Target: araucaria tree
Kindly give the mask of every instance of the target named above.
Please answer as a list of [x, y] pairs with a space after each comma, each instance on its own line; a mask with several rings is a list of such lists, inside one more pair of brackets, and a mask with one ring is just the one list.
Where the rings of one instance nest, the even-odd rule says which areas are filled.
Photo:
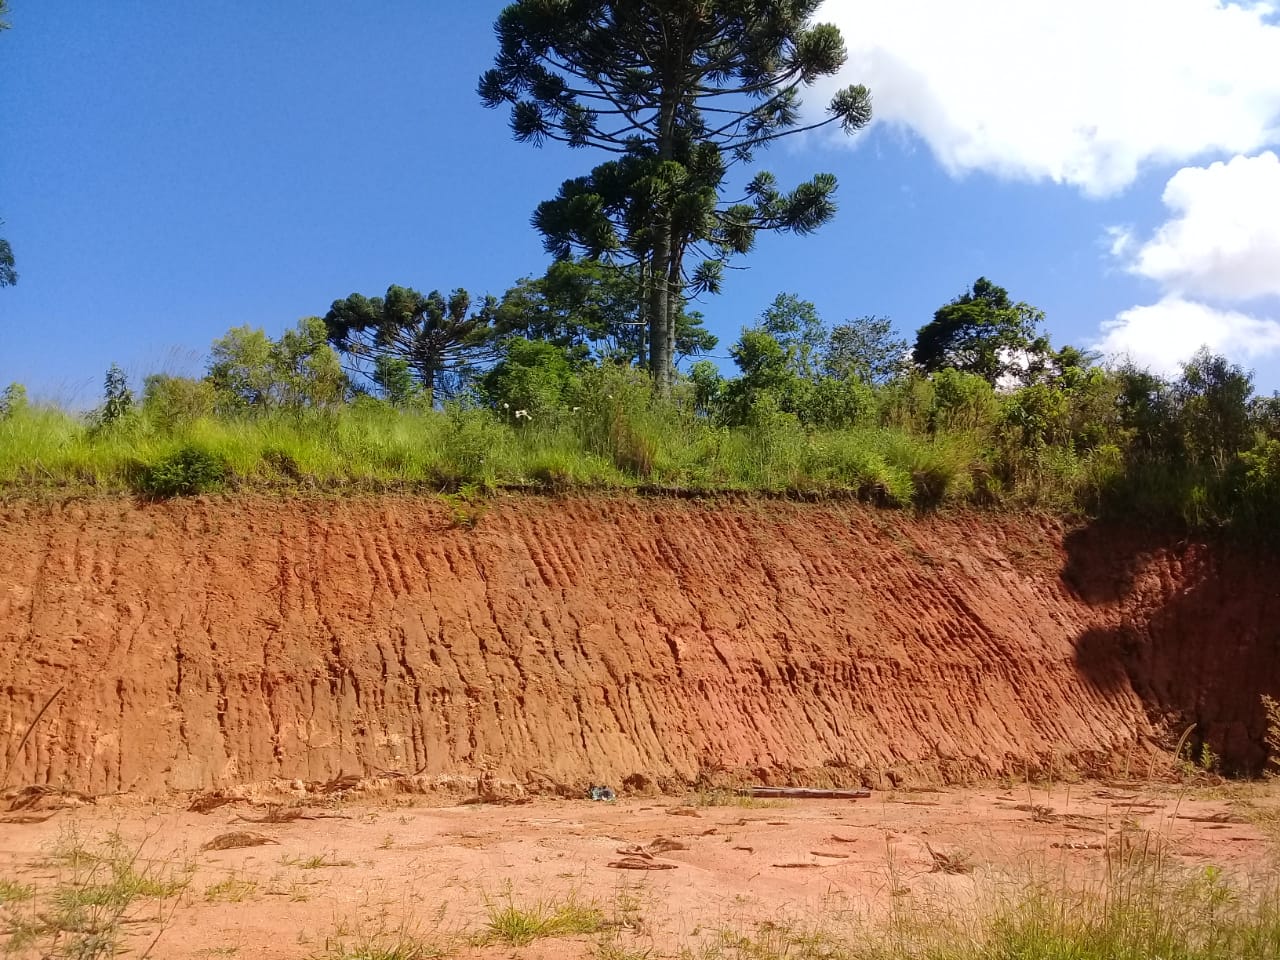
[[477, 365], [493, 359], [494, 321], [498, 302], [489, 296], [474, 312], [468, 292], [459, 288], [446, 297], [436, 290], [425, 296], [416, 290], [392, 285], [383, 297], [368, 298], [358, 293], [334, 302], [323, 320], [330, 343], [346, 357], [349, 370], [372, 377], [386, 392], [388, 372], [409, 370], [429, 404], [455, 395], [468, 381]]
[[538, 145], [549, 139], [617, 155], [585, 177], [566, 181], [556, 198], [541, 205], [533, 218], [551, 253], [564, 259], [579, 251], [593, 257], [630, 261], [641, 268], [650, 335], [650, 367], [659, 391], [670, 386], [676, 319], [687, 294], [718, 291], [725, 260], [750, 250], [759, 230], [811, 233], [834, 215], [835, 177], [822, 173], [788, 193], [780, 190], [771, 174], [760, 172], [748, 182], [740, 202], [725, 201], [730, 166], [750, 163], [755, 151], [786, 135], [837, 123], [851, 133], [871, 121], [870, 95], [864, 86], [848, 86], [835, 94], [823, 119], [801, 123], [800, 89], [839, 70], [847, 58], [843, 39], [835, 25], [810, 23], [821, 0], [519, 0], [506, 6], [495, 24], [499, 47], [494, 67], [480, 78], [479, 94], [486, 107], [510, 106], [514, 138]]

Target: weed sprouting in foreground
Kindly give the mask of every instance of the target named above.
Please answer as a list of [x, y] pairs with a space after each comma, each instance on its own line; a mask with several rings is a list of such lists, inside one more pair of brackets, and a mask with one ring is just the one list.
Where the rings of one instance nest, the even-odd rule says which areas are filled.
[[450, 954], [454, 938], [441, 932], [440, 925], [443, 920], [443, 910], [432, 918], [434, 925], [430, 932], [425, 932], [422, 924], [423, 918], [415, 909], [412, 919], [394, 920], [384, 905], [371, 914], [363, 912], [359, 918], [339, 920], [330, 935], [326, 938], [322, 952], [312, 955], [313, 960], [438, 960]]
[[125, 950], [126, 929], [137, 936], [142, 946], [133, 950], [138, 956], [150, 956], [172, 917], [172, 903], [186, 888], [190, 875], [189, 867], [142, 856], [145, 843], [129, 843], [118, 833], [110, 833], [102, 842], [90, 843], [73, 828], [64, 832], [50, 850], [48, 864], [58, 872], [54, 884], [41, 888], [8, 886], [9, 896], [0, 891], [0, 948], [5, 956], [28, 956], [90, 960], [115, 956]]
[[606, 923], [605, 915], [593, 901], [584, 901], [575, 895], [559, 900], [543, 900], [521, 904], [509, 893], [496, 900], [486, 899], [487, 920], [484, 930], [477, 939], [480, 943], [502, 943], [515, 947], [524, 946], [538, 939], [593, 934], [602, 930]]
[[1157, 839], [1117, 847], [1102, 879], [1073, 881], [1052, 867], [1039, 876], [987, 878], [989, 885], [973, 906], [921, 898], [897, 886], [898, 876], [891, 866], [891, 910], [885, 923], [789, 916], [717, 930], [681, 954], [683, 960], [1152, 960], [1269, 960], [1280, 955], [1280, 885], [1275, 878], [1249, 883], [1234, 882], [1215, 866], [1188, 868], [1170, 863]]

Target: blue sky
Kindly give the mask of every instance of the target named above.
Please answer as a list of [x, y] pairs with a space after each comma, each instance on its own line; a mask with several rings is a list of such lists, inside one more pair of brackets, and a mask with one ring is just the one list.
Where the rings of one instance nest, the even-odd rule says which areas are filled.
[[[12, 0], [12, 30], [0, 35], [0, 85], [6, 92], [0, 159], [0, 217], [17, 259], [19, 284], [0, 291], [0, 384], [22, 380], [35, 395], [79, 405], [94, 403], [106, 365], [117, 361], [131, 373], [200, 370], [209, 341], [234, 325], [262, 326], [273, 334], [352, 292], [379, 294], [391, 283], [499, 294], [521, 276], [541, 273], [548, 261], [528, 216], [566, 178], [589, 170], [600, 155], [514, 144], [503, 113], [483, 110], [473, 91], [494, 52], [491, 24], [502, 4], [380, 1], [357, 5], [317, 0], [206, 4], [76, 0]], [[1027, 15], [999, 0], [973, 4], [1015, 32], [1004, 39], [1029, 60], [971, 56], [953, 65], [938, 40], [967, 28], [930, 21], [955, 5], [939, 1], [829, 0], [823, 16], [844, 26], [853, 57], [842, 82], [867, 81], [882, 119], [853, 145], [823, 134], [787, 142], [758, 158], [786, 184], [826, 170], [840, 177], [840, 215], [815, 236], [769, 238], [728, 277], [724, 294], [699, 305], [722, 342], [718, 356], [780, 291], [812, 299], [829, 323], [866, 313], [889, 315], [907, 336], [981, 274], [1045, 310], [1055, 343], [1100, 343], [1167, 366], [1201, 336], [1257, 371], [1260, 387], [1280, 388], [1280, 216], [1280, 163], [1267, 150], [1280, 142], [1280, 34], [1272, 4], [1235, 7], [1210, 0], [1080, 0], [1078, 16], [1116, 17], [1141, 38], [1142, 13], [1159, 10], [1163, 31], [1091, 93], [1070, 60], [1059, 60], [1063, 26], [1049, 6]], [[1163, 121], [1169, 75], [1190, 86], [1186, 114]], [[956, 68], [981, 60], [990, 70]]]

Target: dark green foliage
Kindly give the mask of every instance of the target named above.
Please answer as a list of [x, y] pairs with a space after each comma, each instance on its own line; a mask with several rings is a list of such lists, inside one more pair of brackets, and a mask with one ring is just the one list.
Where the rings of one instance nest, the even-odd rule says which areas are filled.
[[723, 392], [725, 416], [729, 423], [739, 425], [747, 422], [753, 410], [763, 397], [769, 397], [780, 410], [792, 413], [800, 398], [795, 395], [802, 389], [802, 380], [792, 368], [788, 351], [770, 334], [759, 327], [743, 331], [739, 341], [730, 349], [730, 354], [740, 371], [739, 377], [725, 384]]
[[213, 385], [223, 408], [228, 410], [266, 409], [270, 404], [273, 380], [271, 365], [271, 342], [263, 330], [242, 326], [231, 329], [212, 344], [207, 378]]
[[324, 322], [319, 316], [302, 319], [293, 329], [288, 329], [270, 346], [269, 359], [277, 405], [288, 408], [331, 405], [343, 401], [348, 388], [348, 382], [337, 356], [327, 342], [327, 330]]
[[812, 302], [802, 300], [794, 294], [779, 294], [761, 316], [758, 328], [773, 337], [786, 353], [788, 366], [800, 377], [813, 378], [826, 351], [829, 334]]
[[[496, 313], [496, 328], [503, 336], [516, 335], [532, 340], [545, 340], [565, 349], [575, 359], [643, 364], [646, 358], [647, 333], [643, 310], [643, 291], [638, 269], [585, 259], [555, 261], [542, 278], [525, 278], [505, 294]], [[711, 351], [717, 345], [717, 338], [704, 328], [702, 315], [680, 308], [675, 319], [675, 351], [677, 360]]]
[[875, 393], [870, 386], [856, 379], [840, 379], [824, 375], [813, 381], [800, 413], [802, 421], [808, 425], [826, 429], [841, 429], [868, 424], [872, 421], [876, 407]]
[[225, 460], [218, 455], [196, 446], [187, 445], [141, 470], [138, 482], [138, 492], [148, 497], [161, 498], [196, 495], [217, 490], [224, 484], [229, 474], [229, 467]]
[[1270, 396], [1253, 398], [1249, 403], [1250, 417], [1257, 427], [1264, 435], [1273, 439], [1280, 439], [1280, 392], [1275, 392]]
[[998, 402], [993, 387], [982, 376], [947, 367], [930, 378], [933, 389], [932, 401], [927, 414], [928, 429], [933, 433], [957, 431], [984, 432], [995, 419], [998, 408]]
[[533, 218], [550, 251], [562, 260], [575, 251], [638, 266], [649, 325], [650, 369], [661, 392], [669, 388], [673, 374], [675, 319], [687, 292], [713, 292], [719, 288], [725, 260], [750, 250], [759, 230], [810, 232], [834, 215], [835, 178], [823, 173], [788, 194], [778, 190], [772, 176], [761, 172], [747, 187], [745, 202], [723, 203], [729, 162], [749, 163], [755, 151], [790, 133], [838, 122], [851, 133], [870, 122], [870, 97], [864, 87], [846, 87], [831, 99], [826, 120], [800, 126], [800, 89], [839, 70], [846, 58], [844, 43], [835, 26], [810, 24], [820, 0], [675, 0], [662, 4], [627, 0], [520, 0], [505, 7], [495, 26], [499, 47], [494, 66], [480, 79], [479, 94], [486, 107], [509, 106], [514, 138], [537, 145], [549, 139], [610, 152], [618, 157], [582, 178], [566, 181], [556, 198], [541, 205]]
[[1180, 409], [1182, 444], [1190, 460], [1222, 475], [1238, 452], [1251, 445], [1254, 429], [1249, 410], [1249, 402], [1253, 392], [1251, 375], [1225, 358], [1213, 355], [1203, 348], [1184, 367], [1181, 379], [1175, 386], [1175, 402]]
[[875, 405], [872, 389], [861, 381], [818, 374], [824, 365], [828, 334], [812, 305], [794, 297], [780, 296], [761, 319], [761, 326], [745, 331], [730, 352], [742, 375], [725, 383], [716, 392], [725, 421], [736, 426], [748, 421], [751, 411], [764, 396], [772, 397], [780, 411], [795, 416], [803, 425], [821, 428], [848, 428], [868, 421]]
[[1184, 365], [1181, 376], [1171, 381], [1128, 366], [1115, 373], [1117, 400], [1110, 425], [1102, 427], [1115, 454], [1115, 464], [1097, 498], [1100, 509], [1151, 519], [1177, 519], [1193, 527], [1234, 525], [1240, 533], [1267, 536], [1263, 518], [1280, 519], [1280, 504], [1275, 497], [1271, 440], [1268, 433], [1267, 405], [1252, 401], [1252, 376], [1223, 358], [1202, 351]]
[[403, 406], [413, 402], [419, 398], [422, 392], [407, 361], [402, 358], [383, 355], [374, 358], [371, 378], [382, 398], [394, 406]]
[[15, 267], [15, 261], [11, 246], [7, 239], [0, 238], [0, 287], [11, 286], [17, 283], [18, 276]]
[[714, 362], [707, 360], [700, 360], [690, 367], [688, 378], [694, 389], [695, 406], [699, 413], [706, 415], [712, 414], [721, 403], [725, 382]]
[[114, 362], [109, 368], [104, 379], [104, 402], [99, 411], [98, 420], [103, 427], [122, 422], [132, 411], [134, 400], [133, 394], [128, 385], [127, 374]]
[[1048, 350], [1047, 340], [1037, 339], [1043, 313], [1028, 304], [1012, 302], [1007, 291], [984, 278], [979, 278], [971, 289], [939, 309], [931, 322], [919, 329], [913, 352], [914, 362], [927, 373], [952, 368], [979, 375], [994, 385], [1003, 375], [1021, 373], [1028, 356]]
[[566, 408], [566, 397], [575, 383], [574, 367], [564, 349], [550, 342], [513, 338], [506, 343], [504, 358], [479, 380], [478, 390], [491, 406], [514, 419], [522, 412], [520, 419], [539, 417]]
[[428, 405], [459, 395], [467, 386], [477, 367], [493, 356], [497, 300], [485, 298], [478, 310], [472, 311], [471, 296], [463, 289], [454, 290], [447, 299], [438, 290], [424, 295], [413, 289], [392, 285], [383, 297], [368, 298], [358, 293], [334, 302], [323, 320], [330, 343], [345, 355], [354, 369], [376, 378], [378, 357], [401, 361], [410, 369]]

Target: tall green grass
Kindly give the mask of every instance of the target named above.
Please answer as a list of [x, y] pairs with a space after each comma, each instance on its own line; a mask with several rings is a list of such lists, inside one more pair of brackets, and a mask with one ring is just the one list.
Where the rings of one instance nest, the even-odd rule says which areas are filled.
[[986, 890], [986, 880], [979, 880], [969, 900], [919, 899], [903, 891], [886, 923], [844, 917], [771, 920], [724, 929], [683, 956], [699, 960], [1271, 960], [1280, 955], [1280, 889], [1275, 880], [1231, 881], [1217, 867], [1185, 868], [1151, 860], [1095, 882], [1070, 881], [1060, 876], [1007, 882], [1007, 889]]
[[856, 496], [894, 506], [972, 501], [988, 470], [980, 443], [965, 434], [922, 436], [891, 427], [824, 431], [807, 430], [785, 413], [730, 429], [645, 397], [600, 397], [591, 403], [532, 420], [511, 418], [479, 407], [438, 410], [396, 409], [379, 403], [358, 403], [334, 408], [279, 411], [253, 416], [204, 418], [175, 425], [158, 423], [144, 412], [102, 427], [52, 407], [30, 407], [0, 419], [0, 488], [10, 491], [81, 490], [160, 496], [220, 489], [423, 489], [449, 491], [465, 487], [534, 487], [554, 490], [652, 488], [680, 491], [743, 491]]

